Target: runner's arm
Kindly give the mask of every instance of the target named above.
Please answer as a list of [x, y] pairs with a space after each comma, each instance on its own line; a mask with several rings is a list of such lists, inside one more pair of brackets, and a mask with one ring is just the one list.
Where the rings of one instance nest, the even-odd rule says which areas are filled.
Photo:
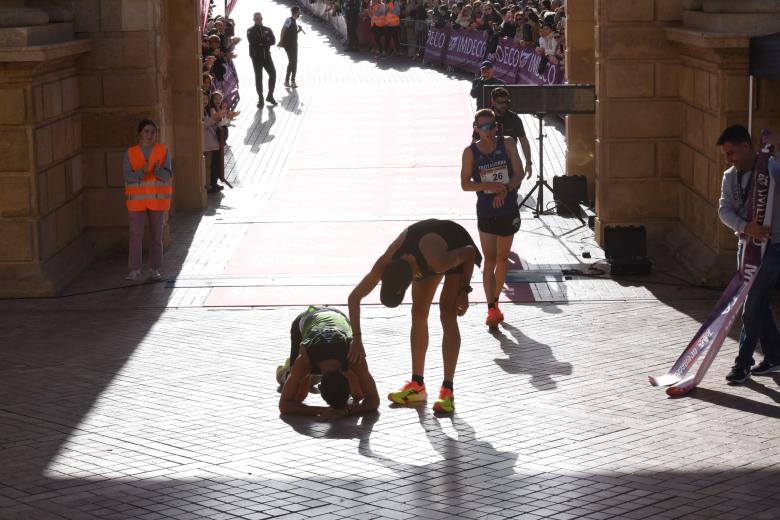
[[509, 157], [512, 167], [512, 171], [516, 173], [510, 180], [508, 188], [509, 191], [515, 190], [519, 188], [523, 180], [522, 169], [523, 168], [521, 159], [520, 159], [516, 144], [512, 138], [506, 137], [505, 140], [505, 149], [509, 151]]
[[462, 266], [464, 277], [466, 283], [470, 282], [476, 255], [476, 250], [474, 246], [465, 246], [447, 251], [446, 246], [440, 247], [426, 247], [427, 235], [420, 243], [425, 259], [432, 270], [438, 273], [443, 273], [452, 269]]
[[300, 387], [304, 383], [304, 379], [309, 377], [310, 371], [310, 364], [301, 354], [293, 363], [290, 374], [283, 387], [279, 402], [279, 409], [281, 414], [316, 416], [328, 409], [329, 407], [305, 405], [301, 396]]
[[350, 367], [358, 378], [360, 384], [365, 397], [357, 404], [350, 408], [349, 415], [357, 415], [375, 411], [378, 409], [380, 401], [375, 381], [370, 373], [365, 358], [358, 363]]
[[525, 166], [526, 178], [530, 178], [532, 171], [531, 169], [532, 161], [531, 151], [530, 144], [527, 137], [525, 135], [520, 138], [520, 142], [521, 148], [523, 152], [523, 156], [525, 160]]
[[366, 274], [350, 294], [348, 298], [348, 311], [349, 319], [353, 332], [353, 338], [349, 349], [348, 358], [349, 364], [355, 364], [365, 357], [365, 351], [362, 340], [362, 334], [360, 322], [360, 312], [362, 299], [366, 297], [379, 284], [384, 269], [388, 262], [383, 254], [375, 263], [370, 272]]

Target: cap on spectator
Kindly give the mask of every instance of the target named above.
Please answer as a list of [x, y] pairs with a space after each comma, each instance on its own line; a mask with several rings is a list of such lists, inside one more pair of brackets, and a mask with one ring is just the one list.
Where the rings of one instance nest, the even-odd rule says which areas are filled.
[[480, 69], [487, 68], [493, 68], [493, 63], [487, 59], [480, 64]]

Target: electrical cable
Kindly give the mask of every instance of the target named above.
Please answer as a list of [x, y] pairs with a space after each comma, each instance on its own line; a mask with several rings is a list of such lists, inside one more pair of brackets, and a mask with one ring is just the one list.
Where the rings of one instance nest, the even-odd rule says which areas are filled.
[[133, 288], [148, 285], [158, 284], [167, 281], [165, 280], [155, 280], [153, 281], [147, 281], [142, 283], [102, 288], [79, 292], [50, 296], [11, 297], [6, 297], [0, 298], [0, 301], [36, 300], [54, 300], [101, 293], [116, 290]]

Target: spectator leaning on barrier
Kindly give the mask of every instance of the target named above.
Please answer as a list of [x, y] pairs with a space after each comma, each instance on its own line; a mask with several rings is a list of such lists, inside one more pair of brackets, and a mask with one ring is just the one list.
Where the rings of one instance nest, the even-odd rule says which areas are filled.
[[456, 26], [462, 29], [466, 29], [473, 28], [474, 24], [472, 16], [472, 6], [466, 4], [455, 21]]
[[370, 15], [371, 30], [374, 40], [376, 46], [375, 57], [379, 58], [385, 56], [385, 37], [386, 15], [386, 8], [382, 0], [371, 0]]
[[129, 250], [128, 261], [129, 273], [125, 278], [130, 281], [139, 281], [142, 277], [142, 247], [145, 222], [148, 214], [150, 231], [149, 280], [160, 280], [163, 254], [163, 229], [165, 214], [170, 209], [173, 190], [171, 161], [168, 149], [165, 145], [157, 143], [158, 128], [155, 122], [149, 119], [142, 119], [137, 128], [139, 143], [126, 151], [123, 162], [123, 171], [129, 226]]
[[493, 63], [488, 60], [481, 62], [480, 69], [480, 76], [472, 81], [472, 88], [470, 92], [471, 97], [476, 98], [477, 108], [479, 110], [486, 107], [484, 96], [483, 87], [487, 85], [505, 85], [505, 82], [494, 77], [493, 72]]
[[517, 29], [516, 24], [515, 26], [514, 10], [510, 8], [504, 8], [502, 11], [503, 16], [503, 21], [498, 31], [498, 36], [514, 39]]
[[539, 46], [536, 50], [537, 54], [547, 59], [550, 63], [557, 64], [562, 60], [562, 56], [558, 52], [558, 48], [559, 46], [557, 38], [555, 36], [554, 27], [549, 24], [545, 24], [542, 28], [542, 32], [539, 41]]
[[202, 115], [203, 131], [203, 147], [207, 179], [209, 179], [206, 189], [210, 192], [218, 191], [219, 187], [215, 190], [211, 190], [212, 186], [216, 186], [216, 181], [219, 177], [220, 171], [219, 161], [221, 161], [218, 130], [217, 126], [221, 120], [221, 116], [219, 111], [212, 113], [210, 107], [211, 95], [204, 92], [203, 99], [203, 111]]
[[249, 53], [252, 60], [255, 78], [256, 91], [258, 95], [258, 99], [257, 108], [263, 107], [263, 84], [262, 77], [263, 69], [265, 69], [268, 75], [268, 96], [264, 99], [273, 106], [278, 105], [273, 95], [275, 89], [276, 77], [276, 73], [271, 53], [271, 49], [276, 42], [276, 40], [272, 30], [262, 24], [262, 13], [256, 12], [253, 17], [254, 21], [254, 25], [247, 30], [247, 39], [249, 47]]
[[521, 46], [528, 48], [536, 48], [539, 43], [540, 34], [539, 19], [538, 15], [534, 11], [529, 9], [525, 15], [525, 22], [522, 27], [521, 34], [521, 40], [520, 42]]

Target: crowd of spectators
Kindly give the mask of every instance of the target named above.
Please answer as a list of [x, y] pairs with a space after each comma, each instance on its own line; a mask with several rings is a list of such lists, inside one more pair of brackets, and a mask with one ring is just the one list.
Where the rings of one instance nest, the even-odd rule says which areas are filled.
[[[488, 54], [494, 52], [501, 37], [510, 38], [520, 46], [533, 49], [551, 63], [562, 64], [565, 50], [566, 0], [327, 0], [329, 14], [346, 14], [349, 31], [350, 19], [349, 14], [356, 1], [360, 3], [360, 16], [371, 28], [374, 52], [380, 57], [403, 53], [401, 48], [406, 47], [406, 54], [412, 58], [420, 56], [424, 50], [427, 27], [431, 26], [441, 29], [448, 27], [474, 31], [485, 31], [488, 35]], [[396, 29], [380, 16], [391, 12], [400, 14], [400, 29]], [[349, 50], [355, 50], [351, 43]]]
[[239, 102], [238, 89], [238, 77], [233, 60], [236, 56], [235, 48], [241, 38], [234, 36], [234, 20], [218, 16], [213, 18], [209, 17], [202, 39], [202, 105], [203, 137], [208, 184], [206, 188], [209, 193], [221, 191], [223, 187], [218, 181], [225, 183], [224, 160], [229, 124], [240, 113], [232, 110]]

